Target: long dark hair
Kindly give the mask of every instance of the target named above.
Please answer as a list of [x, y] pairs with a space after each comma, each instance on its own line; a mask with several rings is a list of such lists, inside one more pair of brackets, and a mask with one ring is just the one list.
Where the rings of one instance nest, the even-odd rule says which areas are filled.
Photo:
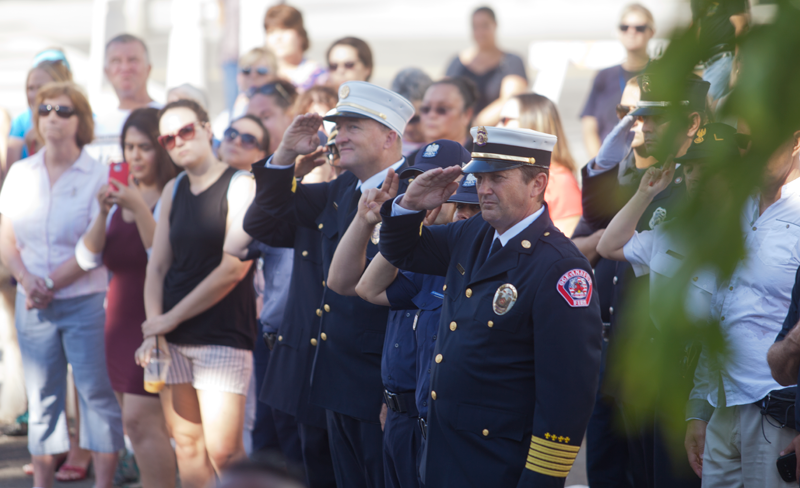
[[156, 152], [156, 181], [159, 191], [163, 189], [167, 182], [178, 174], [179, 170], [170, 157], [165, 149], [158, 143], [159, 129], [159, 110], [155, 108], [147, 108], [135, 109], [129, 116], [124, 125], [121, 134], [120, 141], [124, 155], [124, 148], [126, 136], [129, 128], [134, 127], [147, 137]]

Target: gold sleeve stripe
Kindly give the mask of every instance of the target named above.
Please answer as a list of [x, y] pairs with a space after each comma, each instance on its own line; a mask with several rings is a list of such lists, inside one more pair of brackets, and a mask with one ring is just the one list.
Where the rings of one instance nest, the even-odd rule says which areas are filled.
[[567, 465], [570, 466], [574, 463], [575, 459], [566, 459], [554, 456], [539, 453], [531, 451], [528, 456], [528, 460], [535, 459], [539, 459]]
[[535, 443], [540, 445], [546, 447], [557, 450], [577, 453], [580, 449], [580, 446], [572, 446], [558, 443], [539, 438], [535, 436], [532, 436], [532, 445]]
[[526, 463], [526, 468], [532, 471], [549, 476], [555, 477], [566, 478], [570, 472], [568, 471], [552, 470], [541, 467], [529, 462], [530, 463]]
[[578, 453], [570, 453], [562, 451], [558, 451], [542, 446], [536, 445], [532, 443], [529, 451], [532, 455], [536, 452], [561, 458], [574, 460], [577, 457]]
[[297, 182], [296, 178], [293, 177], [292, 180], [292, 187], [291, 189], [292, 193], [295, 193], [297, 188]]
[[559, 471], [569, 472], [572, 466], [571, 465], [567, 466], [561, 465], [562, 464], [551, 463], [537, 459], [533, 459], [529, 457], [527, 460], [527, 463], [532, 464], [552, 470]]

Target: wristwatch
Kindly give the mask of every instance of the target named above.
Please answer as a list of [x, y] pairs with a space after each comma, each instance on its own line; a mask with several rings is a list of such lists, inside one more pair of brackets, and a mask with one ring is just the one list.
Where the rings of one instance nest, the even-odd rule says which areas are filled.
[[54, 281], [49, 277], [45, 277], [44, 279], [45, 285], [47, 288], [47, 289], [52, 291], [54, 288]]

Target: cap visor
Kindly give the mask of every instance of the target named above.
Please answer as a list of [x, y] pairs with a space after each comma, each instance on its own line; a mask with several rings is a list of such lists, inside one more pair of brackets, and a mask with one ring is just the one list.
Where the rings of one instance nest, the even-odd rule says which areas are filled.
[[463, 193], [457, 193], [453, 195], [448, 199], [448, 203], [457, 203], [472, 204], [479, 205], [479, 199], [477, 193], [471, 193], [465, 192]]
[[516, 168], [523, 166], [523, 163], [509, 162], [503, 162], [494, 160], [472, 159], [466, 166], [462, 168], [462, 173], [484, 173], [504, 171]]
[[368, 119], [375, 119], [375, 117], [370, 116], [360, 112], [339, 110], [337, 109], [334, 113], [326, 115], [323, 120], [332, 122], [336, 122], [337, 119], [341, 117], [353, 118]]
[[418, 175], [424, 173], [422, 172], [426, 171], [418, 167], [410, 167], [405, 169], [398, 175], [402, 178], [413, 177], [419, 176]]
[[639, 107], [633, 112], [629, 115], [638, 116], [645, 116], [660, 115], [666, 113], [665, 107]]

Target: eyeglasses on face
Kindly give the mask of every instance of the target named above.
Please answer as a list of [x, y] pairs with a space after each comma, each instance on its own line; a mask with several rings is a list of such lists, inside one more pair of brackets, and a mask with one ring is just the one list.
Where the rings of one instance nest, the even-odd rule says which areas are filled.
[[618, 29], [622, 32], [627, 32], [630, 28], [634, 28], [638, 33], [643, 33], [647, 30], [648, 26], [646, 25], [632, 25], [620, 24]]
[[40, 117], [47, 117], [51, 111], [55, 111], [57, 115], [61, 118], [67, 119], [76, 113], [75, 109], [71, 107], [65, 106], [45, 104], [41, 104], [38, 108], [38, 113]]
[[630, 113], [630, 112], [634, 110], [635, 108], [634, 106], [628, 105], [618, 104], [616, 107], [616, 113], [618, 117], [620, 120]]
[[248, 76], [254, 71], [259, 75], [263, 76], [269, 74], [270, 70], [266, 67], [261, 66], [253, 68], [254, 67], [242, 67], [240, 70], [241, 73]]
[[174, 149], [176, 142], [176, 137], [180, 137], [182, 140], [187, 141], [191, 140], [195, 137], [196, 131], [194, 122], [193, 122], [181, 128], [174, 134], [164, 135], [158, 136], [158, 143], [168, 151]]
[[269, 83], [258, 87], [251, 87], [247, 92], [247, 97], [250, 98], [257, 94], [270, 95], [277, 94], [287, 101], [290, 101], [290, 97], [285, 88], [278, 83]]
[[254, 135], [246, 133], [241, 133], [236, 129], [232, 127], [228, 127], [225, 131], [223, 136], [225, 140], [231, 143], [235, 141], [237, 137], [240, 138], [240, 142], [242, 147], [246, 149], [252, 149], [256, 148], [261, 149], [261, 148], [257, 139]]
[[429, 106], [420, 106], [420, 113], [424, 115], [428, 115], [431, 111], [435, 111], [435, 113], [441, 116], [445, 115], [452, 109], [451, 107], [439, 106], [435, 107]]
[[333, 72], [338, 71], [339, 67], [343, 67], [346, 70], [351, 70], [355, 68], [356, 64], [356, 62], [347, 62], [343, 63], [329, 63], [329, 70]]

